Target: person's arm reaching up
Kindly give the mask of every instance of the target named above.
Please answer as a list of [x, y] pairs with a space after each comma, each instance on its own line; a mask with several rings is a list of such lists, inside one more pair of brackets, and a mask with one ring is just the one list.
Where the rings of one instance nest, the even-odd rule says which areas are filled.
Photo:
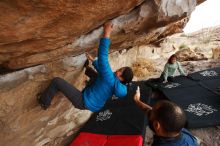
[[104, 30], [103, 37], [106, 38], [110, 38], [111, 33], [113, 28], [113, 25], [111, 21], [110, 21], [104, 24]]
[[152, 111], [152, 107], [146, 104], [140, 100], [140, 89], [138, 85], [136, 92], [136, 94], [134, 96], [134, 100], [135, 102], [138, 106], [139, 107], [145, 112], [148, 113], [151, 109]]
[[113, 77], [113, 73], [110, 66], [108, 59], [108, 53], [110, 45], [110, 39], [109, 39], [112, 29], [112, 23], [109, 22], [109, 23], [104, 24], [104, 34], [103, 38], [101, 38], [98, 50], [98, 71], [100, 76], [108, 80], [112, 78], [110, 77]]

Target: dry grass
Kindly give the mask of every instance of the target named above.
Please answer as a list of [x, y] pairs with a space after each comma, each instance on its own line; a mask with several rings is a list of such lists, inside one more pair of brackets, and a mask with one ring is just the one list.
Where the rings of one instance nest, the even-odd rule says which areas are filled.
[[133, 62], [132, 68], [134, 72], [134, 75], [137, 77], [146, 77], [154, 75], [156, 72], [157, 74], [157, 71], [152, 61], [148, 59], [142, 58], [138, 58], [136, 62], [134, 64]]

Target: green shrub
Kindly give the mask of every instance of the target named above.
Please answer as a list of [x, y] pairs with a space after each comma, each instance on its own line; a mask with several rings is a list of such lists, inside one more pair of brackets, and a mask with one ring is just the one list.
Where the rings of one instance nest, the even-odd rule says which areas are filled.
[[179, 50], [180, 49], [188, 48], [188, 46], [184, 44], [182, 44], [179, 46]]

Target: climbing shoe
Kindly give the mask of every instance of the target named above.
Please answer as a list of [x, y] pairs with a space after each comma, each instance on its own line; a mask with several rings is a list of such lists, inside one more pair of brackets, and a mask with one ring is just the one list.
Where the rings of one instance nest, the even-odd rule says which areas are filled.
[[37, 96], [37, 100], [43, 110], [45, 110], [49, 107], [48, 106], [44, 104], [41, 100], [41, 97], [42, 93], [38, 93]]

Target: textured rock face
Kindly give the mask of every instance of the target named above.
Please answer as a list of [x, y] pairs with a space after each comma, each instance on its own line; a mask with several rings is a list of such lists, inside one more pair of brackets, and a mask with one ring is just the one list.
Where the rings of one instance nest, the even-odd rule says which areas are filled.
[[208, 59], [204, 56], [205, 55], [201, 53], [197, 53], [193, 51], [189, 48], [184, 48], [186, 49], [179, 50], [179, 51], [174, 54], [176, 54], [179, 61], [195, 61], [202, 60], [206, 60]]
[[109, 19], [113, 19], [116, 27], [115, 28], [112, 41], [112, 49], [124, 49], [141, 44], [148, 44], [168, 35], [180, 31], [187, 21], [186, 17], [191, 14], [196, 5], [196, 0], [166, 0], [162, 1], [156, 0], [128, 0], [88, 0], [84, 1], [74, 0], [63, 0], [55, 1], [49, 0], [35, 1], [1, 0], [0, 5], [0, 65], [12, 69], [18, 69], [45, 63], [67, 56], [75, 56], [85, 51], [85, 49], [91, 49], [97, 45], [97, 40], [100, 36], [102, 30], [98, 27]]
[[[78, 131], [82, 124], [84, 124], [90, 116], [91, 112], [87, 111], [82, 111], [75, 109], [67, 99], [63, 98], [62, 94], [58, 94], [54, 99], [52, 104], [49, 109], [45, 111], [41, 109], [37, 102], [37, 94], [43, 90], [48, 84], [51, 77], [55, 76], [59, 76], [66, 79], [71, 83], [75, 85], [80, 89], [83, 85], [83, 81], [84, 79], [81, 73], [81, 67], [83, 63], [82, 56], [79, 57], [66, 59], [58, 61], [59, 62], [43, 65], [42, 65], [1, 76], [0, 81], [0, 92], [1, 90], [0, 99], [0, 145], [8, 146], [17, 145], [25, 146], [32, 145], [41, 146], [45, 144], [56, 145], [61, 145], [60, 141], [63, 141], [63, 138], [70, 137], [74, 133]], [[69, 142], [65, 139], [65, 144]]]
[[213, 48], [212, 52], [213, 50], [213, 58], [216, 59], [220, 58], [220, 48]]

